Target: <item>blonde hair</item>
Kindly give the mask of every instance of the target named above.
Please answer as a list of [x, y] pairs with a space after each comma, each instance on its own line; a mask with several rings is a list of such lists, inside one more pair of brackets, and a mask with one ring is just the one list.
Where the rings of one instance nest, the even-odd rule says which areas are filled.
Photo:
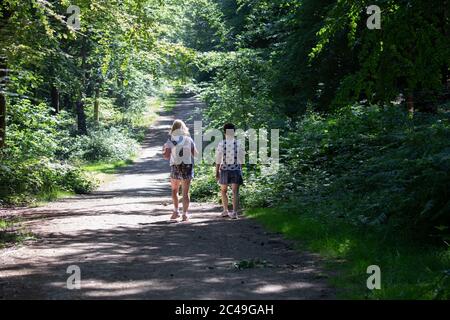
[[170, 135], [172, 135], [175, 133], [181, 133], [181, 135], [186, 136], [190, 136], [189, 130], [185, 123], [181, 120], [177, 119], [179, 120], [175, 120], [170, 131]]

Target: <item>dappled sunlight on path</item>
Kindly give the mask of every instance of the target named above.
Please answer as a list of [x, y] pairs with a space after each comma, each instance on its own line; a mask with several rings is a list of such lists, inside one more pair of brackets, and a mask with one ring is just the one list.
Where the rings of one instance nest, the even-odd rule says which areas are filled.
[[[279, 235], [268, 233], [254, 221], [243, 218], [235, 222], [219, 218], [220, 209], [217, 205], [193, 203], [191, 212], [192, 218], [190, 223], [173, 223], [168, 220], [171, 211], [168, 178], [169, 169], [167, 162], [162, 159], [161, 148], [166, 139], [169, 127], [175, 118], [188, 119], [188, 124], [192, 129], [192, 121], [199, 118], [200, 103], [192, 97], [184, 97], [172, 112], [162, 112], [158, 120], [152, 127], [144, 143], [139, 157], [134, 164], [120, 170], [115, 180], [103, 186], [93, 194], [67, 198], [38, 208], [13, 210], [15, 214], [23, 216], [25, 225], [37, 235], [37, 240], [22, 247], [0, 251], [0, 298], [7, 299], [23, 298], [30, 299], [92, 299], [99, 298], [122, 299], [126, 298], [145, 299], [287, 299], [332, 298], [334, 293], [325, 284], [322, 271], [318, 268], [318, 256], [306, 253], [300, 254], [292, 248], [292, 244], [282, 239]], [[81, 269], [81, 290], [68, 290], [66, 286], [66, 270], [69, 265], [78, 265]], [[266, 262], [263, 266], [249, 269], [235, 268], [238, 262], [255, 258]]]

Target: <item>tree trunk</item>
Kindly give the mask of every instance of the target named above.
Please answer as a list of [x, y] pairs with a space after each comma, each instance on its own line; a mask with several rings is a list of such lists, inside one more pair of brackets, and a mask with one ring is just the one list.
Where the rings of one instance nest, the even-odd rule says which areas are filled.
[[94, 120], [97, 125], [99, 122], [99, 103], [100, 89], [98, 87], [95, 89], [95, 93], [94, 110]]
[[55, 114], [58, 114], [60, 111], [60, 97], [59, 90], [54, 86], [52, 86], [51, 91], [51, 103]]
[[81, 135], [86, 135], [87, 133], [86, 119], [84, 102], [83, 101], [79, 101], [76, 103], [77, 123], [78, 129], [78, 133]]
[[86, 61], [87, 57], [86, 46], [86, 41], [84, 37], [82, 37], [81, 52], [80, 51], [81, 60], [82, 78], [81, 85], [76, 104], [75, 104], [77, 116], [78, 133], [81, 135], [86, 135], [87, 133], [86, 119], [85, 110], [84, 99], [86, 87]]
[[[6, 93], [7, 83], [7, 70], [8, 72], [7, 57], [5, 56], [0, 56], [0, 148], [5, 147], [6, 141], [6, 127], [7, 105]], [[8, 5], [2, 2], [0, 4], [0, 9], [1, 13], [0, 18], [0, 39], [2, 43], [2, 47], [7, 46], [6, 38], [8, 33], [7, 28], [9, 19], [12, 13]]]
[[6, 99], [5, 95], [1, 92], [0, 93], [0, 148], [2, 148], [5, 146], [6, 134], [6, 110], [7, 112], [6, 105]]
[[5, 146], [6, 136], [6, 125], [7, 105], [6, 96], [7, 68], [6, 57], [0, 57], [0, 148], [3, 148]]

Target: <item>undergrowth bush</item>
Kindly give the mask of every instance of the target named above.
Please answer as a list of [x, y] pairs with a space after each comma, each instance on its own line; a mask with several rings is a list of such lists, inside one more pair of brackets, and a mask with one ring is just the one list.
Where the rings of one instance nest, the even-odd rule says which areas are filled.
[[38, 198], [48, 199], [61, 192], [76, 193], [89, 193], [96, 187], [96, 181], [73, 163], [69, 162], [69, 155], [79, 152], [70, 142], [74, 140], [74, 121], [67, 112], [63, 111], [55, 116], [47, 105], [43, 103], [34, 105], [27, 99], [15, 101], [8, 113], [7, 121], [8, 125], [6, 138], [6, 147], [0, 150], [0, 205], [9, 204], [25, 204], [34, 201]]
[[[397, 107], [351, 106], [325, 117], [315, 113], [307, 113], [302, 120], [292, 126], [281, 135], [281, 163], [279, 172], [270, 176], [261, 176], [256, 170], [244, 171], [245, 183], [241, 192], [242, 204], [247, 207], [287, 207], [298, 212], [344, 219], [352, 224], [371, 226], [375, 228], [387, 227], [417, 236], [438, 236], [447, 240], [450, 222], [450, 114], [445, 110], [436, 115], [424, 114], [410, 114]], [[200, 177], [195, 183], [194, 194], [205, 191], [211, 184], [211, 178]]]
[[75, 144], [76, 148], [74, 153], [72, 156], [76, 158], [80, 158], [86, 161], [108, 161], [112, 162], [117, 161], [126, 160], [135, 155], [139, 148], [138, 142], [127, 135], [125, 131], [114, 127], [109, 128], [103, 128], [92, 131], [86, 136], [82, 136], [78, 138]]
[[219, 201], [219, 191], [217, 182], [215, 178], [215, 169], [210, 165], [203, 164], [201, 165], [195, 166], [195, 177], [192, 184], [191, 188], [191, 192], [192, 200], [200, 202], [203, 201]]
[[47, 158], [31, 159], [18, 163], [2, 162], [0, 165], [0, 198], [3, 202], [16, 204], [19, 203], [26, 203], [34, 200], [34, 196], [48, 196], [57, 192], [64, 191], [81, 194], [93, 191], [97, 185], [96, 181], [78, 168], [66, 163], [61, 163], [53, 162]]

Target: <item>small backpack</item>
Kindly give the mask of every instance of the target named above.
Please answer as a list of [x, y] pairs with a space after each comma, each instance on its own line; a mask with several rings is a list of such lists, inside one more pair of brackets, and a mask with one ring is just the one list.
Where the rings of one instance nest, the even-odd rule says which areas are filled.
[[[171, 148], [165, 148], [163, 155], [164, 159], [166, 160], [170, 160], [171, 156], [171, 152], [172, 152]], [[169, 141], [175, 146], [177, 146], [179, 142], [172, 140], [170, 136], [168, 140]], [[180, 152], [180, 156], [183, 157], [183, 148]]]

